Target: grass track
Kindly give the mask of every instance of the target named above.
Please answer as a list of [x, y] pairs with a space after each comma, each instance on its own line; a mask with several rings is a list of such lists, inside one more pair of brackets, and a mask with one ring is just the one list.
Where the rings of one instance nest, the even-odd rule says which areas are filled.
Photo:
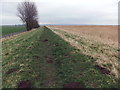
[[[87, 56], [83, 54], [78, 53], [76, 49], [71, 46], [65, 41], [46, 27], [39, 29], [22, 35], [11, 40], [9, 39], [5, 41], [3, 41], [3, 87], [6, 88], [12, 88], [17, 87], [18, 83], [23, 80], [31, 80], [32, 84], [32, 87], [38, 88], [51, 87], [63, 87], [64, 84], [74, 82], [79, 82], [85, 87], [92, 88], [96, 88], [96, 87], [100, 88], [107, 87], [105, 88], [112, 87], [117, 87], [117, 83], [114, 78], [111, 77], [100, 73], [94, 66], [94, 62], [95, 60], [93, 57]], [[12, 73], [7, 73], [12, 69], [16, 69], [17, 70], [10, 72]]]

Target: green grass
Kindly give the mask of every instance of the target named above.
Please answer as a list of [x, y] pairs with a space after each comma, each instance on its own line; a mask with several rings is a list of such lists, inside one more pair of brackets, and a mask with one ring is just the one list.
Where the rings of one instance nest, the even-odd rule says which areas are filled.
[[[101, 74], [99, 70], [96, 69], [94, 65], [95, 65], [94, 62], [96, 59], [90, 56], [82, 54], [83, 53], [78, 53], [76, 49], [72, 47], [69, 43], [65, 41], [60, 37], [54, 33], [48, 28], [46, 27], [43, 28], [23, 34], [14, 38], [3, 41], [3, 64], [2, 62], [3, 70], [3, 87], [6, 88], [13, 88], [17, 87], [19, 82], [23, 80], [31, 80], [32, 84], [32, 87], [36, 88], [59, 87], [63, 88], [63, 85], [68, 83], [75, 82], [79, 82], [86, 88], [108, 88], [117, 87], [117, 81], [112, 77], [108, 75], [102, 74]], [[6, 73], [11, 69], [15, 69], [16, 67], [16, 70], [8, 74]], [[49, 61], [53, 61], [50, 64]]]
[[110, 70], [112, 73], [113, 74], [117, 77], [118, 77], [118, 73], [115, 71], [119, 70], [118, 67], [118, 58], [119, 60], [118, 53], [119, 49], [117, 48], [113, 48], [115, 47], [110, 46], [107, 44], [106, 44], [93, 40], [87, 38], [79, 35], [76, 35], [69, 33], [66, 32], [61, 30], [53, 30], [53, 31], [57, 32], [62, 35], [63, 38], [69, 40], [70, 44], [72, 41], [72, 45], [77, 45], [75, 46], [78, 50], [78, 52], [83, 53], [85, 54], [93, 57], [97, 59], [96, 60], [97, 64], [98, 64]]
[[2, 35], [5, 35], [17, 32], [25, 31], [27, 29], [23, 26], [2, 26]]

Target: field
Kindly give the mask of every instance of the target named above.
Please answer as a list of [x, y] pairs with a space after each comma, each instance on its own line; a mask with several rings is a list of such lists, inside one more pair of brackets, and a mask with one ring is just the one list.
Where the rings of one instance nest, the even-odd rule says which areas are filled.
[[18, 32], [26, 31], [26, 28], [23, 26], [2, 26], [2, 35], [5, 35], [13, 33]]
[[117, 26], [49, 26], [49, 27], [54, 29], [58, 34], [59, 35], [64, 39], [70, 43], [70, 44], [76, 48], [81, 50], [83, 54], [89, 55], [97, 59], [96, 63], [102, 66], [107, 68], [118, 77], [118, 57], [119, 59], [118, 54], [118, 50], [119, 52], [118, 45], [118, 31]]
[[[35, 30], [33, 30], [13, 37], [9, 39], [7, 39], [2, 42], [3, 48], [2, 47], [3, 53], [2, 73], [3, 75], [3, 88], [17, 88], [24, 84], [24, 86], [29, 84], [29, 87], [38, 88], [61, 88], [66, 87], [64, 86], [70, 87], [70, 85], [75, 85], [75, 81], [81, 83], [76, 87], [89, 88], [117, 88], [118, 82], [117, 84], [116, 64], [107, 63], [102, 62], [105, 60], [108, 59], [112, 58], [111, 55], [115, 55], [113, 58], [114, 62], [116, 62], [117, 54], [116, 56], [117, 49], [108, 45], [100, 43], [98, 43], [71, 33], [66, 32], [62, 30], [50, 29], [46, 27], [42, 27]], [[97, 58], [98, 53], [104, 57], [105, 54], [106, 58], [101, 62], [103, 64], [100, 64], [101, 56]], [[103, 65], [108, 68], [108, 70], [99, 66], [98, 64], [102, 65]], [[114, 73], [113, 66], [115, 70], [115, 72]]]
[[54, 28], [59, 29], [65, 31], [69, 33], [75, 34], [76, 35], [83, 36], [89, 39], [96, 40], [96, 41], [111, 45], [111, 46], [118, 47], [118, 26], [96, 26], [98, 25], [94, 26], [59, 26], [55, 25], [57, 26], [48, 26], [50, 27], [56, 29]]

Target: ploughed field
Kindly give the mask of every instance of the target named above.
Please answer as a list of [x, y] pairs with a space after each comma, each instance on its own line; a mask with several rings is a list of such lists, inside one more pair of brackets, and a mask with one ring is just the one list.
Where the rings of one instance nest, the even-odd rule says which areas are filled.
[[[66, 32], [62, 30], [50, 29], [46, 27], [42, 27], [35, 30], [29, 31], [19, 35], [11, 37], [11, 38], [3, 40], [2, 43], [3, 48], [2, 49], [3, 53], [2, 70], [3, 88], [54, 88], [106, 88], [117, 88], [118, 84], [117, 81], [117, 73], [111, 70], [113, 70], [113, 65], [116, 72], [116, 64], [117, 63], [111, 64], [113, 63], [107, 63], [101, 62], [100, 64], [101, 57], [95, 57], [99, 54], [100, 55], [105, 55], [105, 61], [108, 57], [109, 60], [111, 58], [107, 56], [113, 55], [113, 53], [116, 55], [117, 49], [105, 44], [95, 42], [90, 40], [83, 37], [78, 36], [71, 33]], [[115, 61], [116, 60], [117, 56], [113, 56]], [[107, 52], [112, 52], [111, 54]]]

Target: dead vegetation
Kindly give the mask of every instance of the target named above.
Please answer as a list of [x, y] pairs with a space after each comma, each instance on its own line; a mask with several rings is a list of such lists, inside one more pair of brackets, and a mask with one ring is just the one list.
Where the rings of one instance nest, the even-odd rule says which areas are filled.
[[51, 28], [62, 30], [73, 34], [83, 36], [90, 39], [98, 41], [103, 43], [108, 44], [115, 47], [118, 47], [118, 26], [60, 26], [54, 25], [56, 26], [48, 26]]
[[[55, 28], [54, 32], [60, 36], [65, 40], [68, 42], [77, 49], [78, 49], [78, 52], [82, 52], [83, 54], [88, 55], [96, 59], [95, 64], [99, 66], [100, 67], [95, 67], [100, 70], [101, 70], [102, 73], [107, 73], [112, 75], [118, 78], [118, 50], [117, 46], [111, 44], [109, 45], [105, 43], [107, 42], [103, 43], [105, 39], [106, 41], [108, 36], [109, 38], [110, 36], [110, 34], [109, 36], [106, 32], [102, 35], [105, 35], [106, 33], [106, 38], [102, 38], [104, 39], [101, 43], [98, 39], [100, 34], [99, 33], [101, 31], [97, 31], [99, 32], [97, 33], [93, 32], [94, 34], [91, 34], [93, 33], [91, 32], [95, 30], [88, 31], [88, 33], [91, 33], [90, 35], [86, 37], [87, 34], [83, 34], [84, 31], [80, 30], [81, 31], [77, 32], [77, 30], [74, 31], [73, 29], [69, 30], [68, 29], [66, 30], [59, 29], [59, 30]], [[115, 40], [118, 38], [114, 36], [113, 34], [114, 38], [112, 39], [112, 35], [111, 38], [111, 40], [114, 40], [113, 41], [117, 43], [117, 42], [118, 41], [114, 41], [115, 38]], [[76, 26], [76, 28], [80, 28], [80, 26]], [[68, 28], [68, 26], [63, 26], [64, 29], [64, 27]], [[82, 35], [78, 34], [79, 33], [81, 33], [82, 31]], [[92, 28], [98, 28], [96, 27], [98, 26], [94, 27]], [[94, 37], [94, 39], [92, 39], [90, 38]], [[69, 26], [72, 27], [74, 26]], [[87, 33], [87, 30], [85, 30], [86, 31]], [[114, 34], [115, 34], [115, 32], [113, 33]], [[88, 26], [86, 27], [88, 28]], [[103, 28], [105, 28], [104, 26]], [[111, 29], [110, 31], [112, 31]], [[112, 32], [110, 33], [112, 34]], [[97, 35], [99, 36], [96, 36]]]

